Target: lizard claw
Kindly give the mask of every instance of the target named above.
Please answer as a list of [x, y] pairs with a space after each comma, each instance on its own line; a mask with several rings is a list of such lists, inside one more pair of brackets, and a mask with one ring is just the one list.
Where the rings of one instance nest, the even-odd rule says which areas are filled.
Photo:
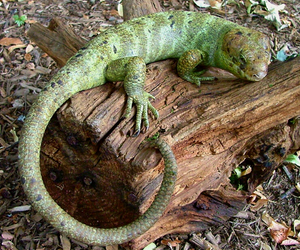
[[130, 116], [133, 104], [134, 103], [135, 104], [137, 109], [136, 114], [135, 132], [132, 136], [136, 137], [140, 134], [141, 130], [142, 122], [143, 120], [143, 125], [145, 126], [145, 130], [146, 132], [149, 128], [148, 109], [151, 111], [156, 119], [160, 116], [158, 112], [152, 105], [149, 100], [149, 98], [155, 99], [155, 97], [148, 93], [144, 91], [143, 91], [142, 95], [140, 95], [128, 96], [126, 108], [124, 117], [127, 118]]
[[133, 135], [132, 133], [132, 137], [136, 137], [140, 134], [140, 130], [136, 131], [135, 131]]

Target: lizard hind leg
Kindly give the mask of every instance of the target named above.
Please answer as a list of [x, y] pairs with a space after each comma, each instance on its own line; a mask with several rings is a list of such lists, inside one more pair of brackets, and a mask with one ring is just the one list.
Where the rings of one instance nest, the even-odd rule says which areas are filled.
[[110, 63], [107, 68], [105, 76], [108, 81], [124, 81], [124, 86], [127, 96], [127, 102], [126, 109], [124, 115], [127, 119], [130, 115], [133, 104], [135, 104], [137, 109], [136, 112], [136, 118], [135, 131], [133, 136], [136, 136], [140, 133], [142, 121], [144, 126], [145, 126], [146, 130], [149, 128], [148, 109], [152, 112], [155, 118], [158, 118], [158, 112], [152, 105], [149, 100], [149, 98], [154, 98], [151, 94], [147, 93], [144, 89], [146, 73], [146, 65], [143, 58], [135, 56], [136, 57], [127, 57], [115, 60]]
[[214, 77], [205, 77], [201, 76], [206, 70], [197, 71], [196, 68], [199, 65], [204, 62], [205, 58], [205, 54], [201, 51], [197, 49], [192, 49], [194, 50], [189, 50], [183, 53], [179, 59], [177, 65], [177, 71], [180, 77], [185, 80], [195, 84], [200, 87], [201, 81], [213, 80], [216, 78]]

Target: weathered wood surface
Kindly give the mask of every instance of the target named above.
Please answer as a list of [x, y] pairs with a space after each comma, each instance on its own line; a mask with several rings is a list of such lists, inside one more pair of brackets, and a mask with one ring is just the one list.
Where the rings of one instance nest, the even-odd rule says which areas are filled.
[[[58, 111], [58, 119], [54, 118], [44, 138], [41, 167], [45, 182], [49, 191], [59, 204], [80, 220], [91, 225], [106, 227], [120, 226], [134, 219], [149, 206], [162, 178], [163, 165], [159, 154], [152, 149], [145, 148], [143, 143], [144, 139], [158, 133], [171, 145], [178, 162], [179, 170], [175, 192], [164, 216], [144, 235], [130, 242], [132, 249], [140, 249], [162, 235], [175, 232], [187, 233], [204, 229], [211, 224], [222, 223], [239, 211], [244, 205], [248, 196], [256, 186], [266, 179], [283, 160], [288, 152], [298, 149], [300, 145], [300, 136], [298, 120], [294, 124], [287, 121], [300, 115], [300, 57], [288, 62], [273, 64], [267, 77], [259, 82], [249, 82], [227, 79], [203, 83], [200, 88], [179, 78], [176, 73], [176, 63], [173, 59], [148, 65], [146, 89], [157, 98], [151, 103], [159, 110], [160, 116], [159, 120], [150, 119], [151, 125], [148, 131], [135, 138], [130, 137], [134, 126], [134, 112], [130, 120], [121, 120], [126, 100], [124, 91], [121, 84], [107, 84], [75, 95]], [[228, 178], [235, 167], [245, 161], [252, 166], [252, 173], [246, 177], [248, 192], [236, 191], [231, 185]], [[43, 46], [51, 47], [50, 43]]]
[[129, 20], [133, 18], [149, 14], [163, 11], [158, 0], [147, 1], [143, 0], [123, 0], [122, 3], [124, 11], [124, 15], [123, 16], [124, 20]]

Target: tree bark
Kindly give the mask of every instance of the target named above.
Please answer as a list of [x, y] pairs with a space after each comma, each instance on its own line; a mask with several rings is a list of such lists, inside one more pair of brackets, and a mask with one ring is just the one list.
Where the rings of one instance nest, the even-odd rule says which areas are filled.
[[162, 9], [158, 0], [147, 1], [139, 0], [123, 0], [122, 3], [124, 11], [124, 15], [123, 16], [125, 21], [137, 17], [153, 13], [160, 12], [162, 11]]
[[[134, 130], [134, 112], [129, 120], [121, 120], [126, 99], [122, 84], [109, 83], [77, 94], [63, 105], [49, 126], [44, 138], [41, 159], [41, 169], [45, 183], [50, 193], [57, 202], [74, 217], [87, 224], [100, 227], [113, 227], [127, 224], [145, 211], [153, 199], [162, 179], [163, 163], [159, 154], [153, 149], [148, 149], [144, 140], [157, 134], [162, 137], [170, 144], [178, 162], [179, 171], [175, 191], [171, 201], [164, 215], [150, 230], [140, 237], [129, 242], [132, 249], [140, 249], [159, 237], [169, 233], [185, 233], [202, 230], [213, 224], [222, 223], [241, 210], [249, 196], [258, 184], [262, 183], [285, 158], [288, 152], [293, 152], [300, 147], [300, 132], [298, 119], [290, 120], [300, 115], [300, 88], [299, 84], [300, 70], [300, 57], [288, 62], [271, 64], [268, 76], [260, 82], [248, 82], [237, 79], [225, 78], [204, 83], [198, 87], [179, 78], [176, 73], [176, 61], [168, 60], [147, 65], [146, 90], [156, 98], [152, 103], [159, 112], [161, 117], [157, 120], [150, 119], [151, 125], [149, 130], [135, 138], [129, 136]], [[240, 164], [250, 165], [253, 171], [241, 180], [245, 185], [245, 191], [237, 191], [230, 183], [229, 178], [232, 170]], [[56, 57], [65, 57], [61, 53]], [[48, 49], [51, 44], [44, 44]], [[67, 58], [61, 58], [62, 63]]]

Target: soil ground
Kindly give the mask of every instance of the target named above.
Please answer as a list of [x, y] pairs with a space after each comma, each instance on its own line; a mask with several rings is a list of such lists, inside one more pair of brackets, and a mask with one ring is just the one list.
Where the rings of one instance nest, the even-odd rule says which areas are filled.
[[[0, 45], [0, 166], [0, 244], [2, 249], [103, 249], [86, 245], [67, 238], [61, 235], [46, 222], [34, 211], [27, 207], [29, 203], [24, 195], [20, 182], [20, 177], [17, 170], [18, 148], [18, 139], [24, 118], [31, 104], [43, 87], [58, 70], [56, 65], [50, 57], [29, 41], [26, 32], [32, 22], [40, 22], [47, 26], [52, 17], [60, 17], [66, 20], [78, 34], [88, 41], [105, 29], [123, 21], [116, 10], [117, 2], [110, 0], [103, 1], [81, 0], [76, 1], [68, 0], [59, 1], [41, 0], [8, 1], [2, 0], [0, 4], [0, 25], [1, 29], [0, 39], [10, 38], [14, 40], [1, 40]], [[295, 221], [300, 219], [299, 205], [300, 199], [300, 192], [295, 189], [295, 185], [300, 182], [299, 167], [291, 164], [287, 164], [276, 170], [271, 178], [260, 186], [256, 195], [266, 198], [267, 202], [261, 209], [254, 209], [250, 204], [239, 214], [223, 225], [198, 234], [184, 235], [168, 235], [156, 241], [159, 249], [174, 247], [178, 249], [300, 249], [299, 245], [284, 246], [275, 243], [274, 239], [263, 220], [263, 212], [267, 213], [277, 221], [286, 225], [299, 234], [299, 229], [294, 230]], [[280, 15], [282, 21], [289, 26], [279, 31], [268, 21], [257, 15], [247, 15], [246, 9], [240, 2], [226, 5], [220, 12], [209, 9], [201, 9], [201, 11], [218, 15], [268, 34], [272, 42], [273, 58], [285, 45], [290, 54], [300, 54], [300, 3], [296, 0], [275, 1], [271, 3], [286, 5], [284, 11]], [[188, 9], [189, 2], [170, 0], [162, 3], [167, 10], [176, 4], [176, 9]], [[27, 15], [26, 23], [18, 26], [13, 16]], [[211, 248], [202, 246], [197, 242], [198, 238], [205, 243], [210, 242], [214, 244]], [[298, 239], [295, 234], [293, 239]]]

